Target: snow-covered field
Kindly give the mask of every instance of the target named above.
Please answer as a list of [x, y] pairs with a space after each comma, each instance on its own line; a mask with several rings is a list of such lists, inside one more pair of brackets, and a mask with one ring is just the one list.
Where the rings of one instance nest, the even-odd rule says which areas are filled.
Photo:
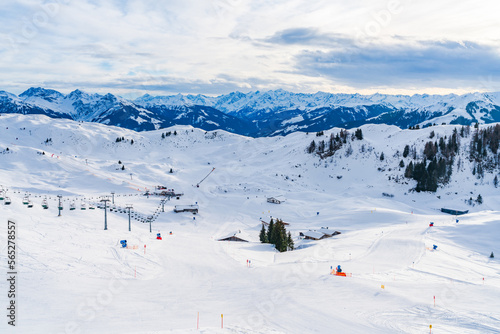
[[[207, 133], [187, 126], [141, 133], [103, 125], [51, 119], [43, 116], [0, 115], [0, 152], [9, 147], [8, 153], [0, 154], [0, 182], [13, 204], [0, 204], [0, 271], [7, 273], [7, 218], [17, 223], [17, 313], [16, 328], [7, 325], [7, 281], [0, 280], [0, 304], [4, 311], [0, 333], [394, 333], [428, 333], [432, 324], [432, 333], [500, 333], [499, 195], [488, 174], [481, 183], [463, 170], [456, 173], [453, 182], [433, 195], [407, 192], [412, 185], [387, 181], [396, 171], [400, 159], [392, 155], [397, 150], [402, 151], [405, 144], [427, 139], [429, 130], [403, 131], [386, 125], [362, 127], [365, 140], [352, 142], [353, 154], [348, 157], [342, 151], [329, 161], [304, 153], [314, 134], [295, 133], [284, 137], [250, 139], [220, 131]], [[279, 254], [257, 240], [262, 220], [269, 221], [271, 215], [288, 223], [298, 250]], [[150, 234], [149, 224], [133, 220], [128, 232], [128, 213], [107, 212], [108, 230], [104, 231], [104, 209], [80, 210], [80, 203], [93, 204], [114, 192], [115, 207], [131, 205], [138, 215], [155, 217]], [[167, 202], [162, 213], [159, 196], [142, 196], [146, 189], [152, 190], [161, 184], [185, 195]], [[319, 241], [301, 240], [298, 233], [323, 227], [343, 232], [339, 235]], [[250, 243], [222, 242], [216, 240], [238, 231], [249, 239]], [[173, 213], [174, 205], [199, 204], [200, 213]], [[457, 217], [440, 213], [440, 207], [470, 210], [469, 214]], [[480, 193], [484, 199], [482, 206], [468, 207], [463, 201]], [[353, 277], [337, 277], [329, 273], [338, 264]], [[451, 134], [452, 126], [433, 127], [435, 133]], [[286, 200], [281, 205], [267, 203], [265, 198], [273, 196]], [[56, 195], [62, 195], [64, 210], [59, 218]], [[29, 208], [21, 202], [28, 192], [34, 207]], [[196, 184], [215, 167], [214, 172], [197, 188]], [[161, 133], [175, 130], [177, 134], [161, 139]], [[126, 238], [131, 249], [122, 248], [119, 241]], [[45, 211], [40, 204], [46, 197], [50, 208]], [[382, 162], [375, 157], [383, 151], [387, 159]], [[76, 203], [76, 210], [68, 210], [71, 202]], [[361, 145], [371, 153], [360, 154]], [[383, 192], [395, 195], [391, 198], [382, 196]], [[159, 231], [164, 240], [155, 240]], [[492, 250], [498, 257], [489, 259]]]

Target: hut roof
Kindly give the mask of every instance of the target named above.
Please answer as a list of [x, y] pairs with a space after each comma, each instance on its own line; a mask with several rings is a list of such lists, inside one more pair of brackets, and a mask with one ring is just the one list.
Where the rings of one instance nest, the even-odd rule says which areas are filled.
[[255, 237], [252, 236], [244, 231], [238, 230], [236, 231], [224, 236], [224, 237], [218, 239], [218, 241], [227, 241], [232, 239], [235, 241], [240, 241], [247, 242], [254, 241]]
[[303, 233], [305, 237], [313, 239], [318, 240], [324, 237], [326, 235], [320, 232], [314, 231], [307, 231]]

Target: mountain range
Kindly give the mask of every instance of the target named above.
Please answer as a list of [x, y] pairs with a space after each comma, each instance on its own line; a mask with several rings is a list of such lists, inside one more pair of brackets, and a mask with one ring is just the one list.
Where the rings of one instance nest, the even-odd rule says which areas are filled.
[[63, 118], [87, 122], [94, 122], [122, 127], [138, 131], [144, 131], [165, 128], [174, 125], [189, 125], [206, 130], [220, 129], [239, 134], [256, 137], [282, 135], [297, 131], [308, 132], [325, 130], [334, 127], [354, 128], [364, 124], [382, 124], [395, 125], [401, 128], [418, 125], [424, 127], [429, 124], [463, 124], [500, 122], [500, 93], [472, 93], [461, 95], [384, 95], [336, 94], [320, 92], [313, 94], [294, 93], [282, 90], [244, 93], [236, 92], [215, 97], [200, 95], [188, 95], [152, 96], [147, 94], [134, 100], [128, 100], [112, 94], [89, 94], [78, 89], [66, 95], [51, 89], [31, 87], [19, 96], [0, 90], [0, 113], [42, 114], [55, 118]]

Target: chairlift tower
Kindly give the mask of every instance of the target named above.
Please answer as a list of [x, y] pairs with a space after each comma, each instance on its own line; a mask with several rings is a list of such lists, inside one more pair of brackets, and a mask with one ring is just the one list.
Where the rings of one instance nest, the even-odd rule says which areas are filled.
[[62, 202], [61, 204], [62, 195], [57, 195], [57, 196], [59, 200], [58, 209], [59, 211], [58, 216], [61, 216], [61, 214]]
[[130, 211], [132, 208], [132, 204], [127, 204], [126, 208], [128, 209], [129, 223], [129, 231], [131, 231], [131, 211]]
[[103, 213], [105, 213], [104, 226], [104, 230], [107, 230], [107, 202], [111, 201], [110, 200], [106, 198], [107, 199], [103, 199], [99, 201], [102, 202], [104, 202], [105, 206], [104, 208], [105, 212]]
[[115, 204], [114, 199], [115, 192], [113, 192], [115, 191], [111, 192], [112, 196], [112, 204]]
[[164, 206], [166, 202], [166, 201], [170, 200], [171, 196], [168, 196], [164, 198], [161, 200], [162, 210], [162, 212], [166, 212], [164, 210]]

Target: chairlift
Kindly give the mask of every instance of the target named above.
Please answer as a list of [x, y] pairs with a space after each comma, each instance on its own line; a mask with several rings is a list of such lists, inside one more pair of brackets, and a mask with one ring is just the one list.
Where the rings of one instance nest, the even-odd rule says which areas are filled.
[[86, 203], [82, 202], [81, 205], [81, 210], [86, 210]]
[[32, 208], [33, 206], [33, 204], [30, 200], [27, 205], [28, 208]]
[[76, 206], [74, 202], [73, 201], [70, 205], [70, 210], [75, 210], [76, 208]]
[[48, 203], [46, 197], [42, 202], [42, 207], [43, 209], [47, 209], [49, 208]]
[[10, 205], [11, 203], [11, 201], [9, 197], [5, 197], [4, 202], [5, 205]]
[[25, 205], [29, 204], [29, 200], [28, 196], [25, 196], [23, 199], [23, 205]]

